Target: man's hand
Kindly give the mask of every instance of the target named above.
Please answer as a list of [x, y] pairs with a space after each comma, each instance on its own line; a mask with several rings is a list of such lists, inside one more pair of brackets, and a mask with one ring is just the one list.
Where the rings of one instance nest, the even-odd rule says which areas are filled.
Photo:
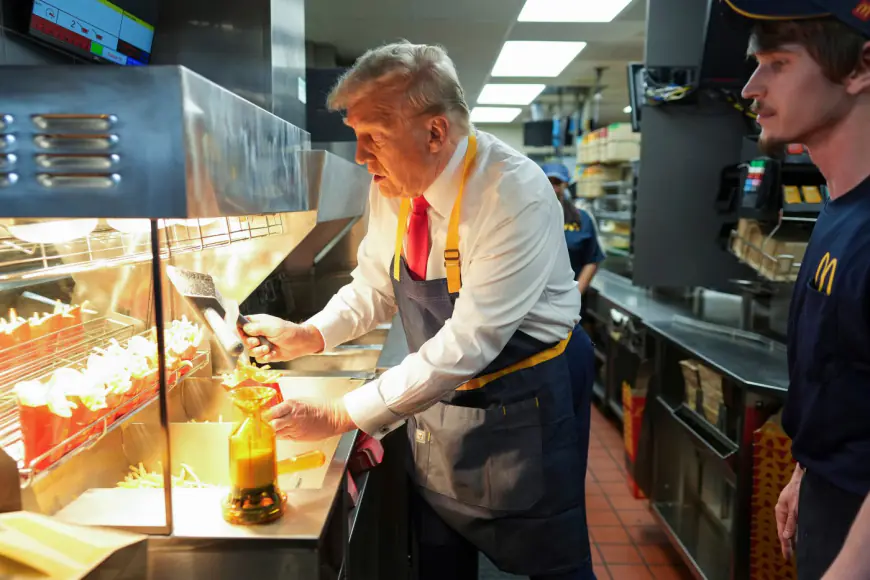
[[[250, 317], [251, 323], [244, 325], [242, 337], [251, 354], [260, 363], [278, 362], [291, 360], [303, 356], [321, 352], [324, 348], [324, 340], [319, 331], [313, 325], [299, 325], [268, 315], [254, 315]], [[271, 351], [265, 346], [260, 346], [257, 336], [264, 336], [275, 346]]]
[[788, 561], [792, 556], [796, 530], [798, 523], [798, 507], [800, 486], [803, 474], [801, 467], [797, 466], [790, 481], [782, 491], [775, 508], [778, 535], [781, 545], [782, 554]]
[[343, 399], [330, 402], [310, 402], [295, 400], [284, 401], [268, 410], [263, 416], [270, 421], [278, 436], [282, 438], [304, 441], [318, 441], [342, 434], [356, 428], [346, 409]]

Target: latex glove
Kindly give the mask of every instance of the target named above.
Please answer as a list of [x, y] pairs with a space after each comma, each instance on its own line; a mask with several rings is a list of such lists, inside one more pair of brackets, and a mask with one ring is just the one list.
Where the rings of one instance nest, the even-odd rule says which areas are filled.
[[285, 401], [271, 408], [264, 413], [264, 417], [270, 421], [277, 434], [281, 438], [303, 441], [318, 441], [342, 434], [356, 427], [346, 409], [343, 399], [327, 402], [317, 402], [294, 400]]
[[[273, 362], [288, 361], [302, 356], [321, 352], [324, 348], [324, 340], [319, 331], [312, 325], [299, 325], [273, 316], [260, 314], [250, 316], [250, 323], [245, 325], [241, 334], [252, 356], [261, 364]], [[265, 346], [260, 346], [256, 336], [265, 336], [275, 347], [271, 351]]]

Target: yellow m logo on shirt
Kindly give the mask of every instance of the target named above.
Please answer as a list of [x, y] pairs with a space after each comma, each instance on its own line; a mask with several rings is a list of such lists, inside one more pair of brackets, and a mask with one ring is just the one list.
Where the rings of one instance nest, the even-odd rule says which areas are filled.
[[814, 286], [818, 291], [823, 292], [827, 295], [831, 294], [832, 289], [836, 273], [837, 263], [837, 258], [831, 258], [831, 254], [827, 251], [820, 261], [817, 268], [814, 279]]
[[858, 19], [866, 22], [866, 21], [870, 20], [870, 3], [866, 0], [862, 0], [853, 10], [852, 14]]

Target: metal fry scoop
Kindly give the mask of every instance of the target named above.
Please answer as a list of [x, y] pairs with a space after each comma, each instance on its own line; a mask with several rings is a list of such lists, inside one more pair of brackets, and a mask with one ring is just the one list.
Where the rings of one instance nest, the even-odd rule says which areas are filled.
[[[186, 270], [170, 265], [167, 269], [167, 274], [170, 280], [179, 293], [191, 302], [195, 308], [202, 316], [214, 333], [223, 350], [231, 357], [234, 363], [246, 351], [245, 346], [237, 332], [226, 320], [226, 307], [211, 275]], [[244, 316], [239, 313], [236, 323], [237, 327], [242, 327], [250, 321]], [[264, 337], [257, 337], [262, 345], [272, 347], [271, 343]]]

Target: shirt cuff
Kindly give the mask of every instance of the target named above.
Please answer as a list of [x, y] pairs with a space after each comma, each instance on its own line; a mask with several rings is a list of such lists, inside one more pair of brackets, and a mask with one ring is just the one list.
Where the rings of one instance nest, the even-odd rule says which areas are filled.
[[348, 413], [357, 427], [374, 438], [379, 439], [402, 425], [406, 420], [389, 409], [380, 393], [377, 381], [367, 383], [356, 389], [344, 395], [344, 401]]
[[324, 351], [330, 351], [348, 340], [353, 331], [353, 325], [348, 321], [325, 310], [323, 310], [310, 318], [306, 323], [315, 327], [320, 333], [324, 341]]

